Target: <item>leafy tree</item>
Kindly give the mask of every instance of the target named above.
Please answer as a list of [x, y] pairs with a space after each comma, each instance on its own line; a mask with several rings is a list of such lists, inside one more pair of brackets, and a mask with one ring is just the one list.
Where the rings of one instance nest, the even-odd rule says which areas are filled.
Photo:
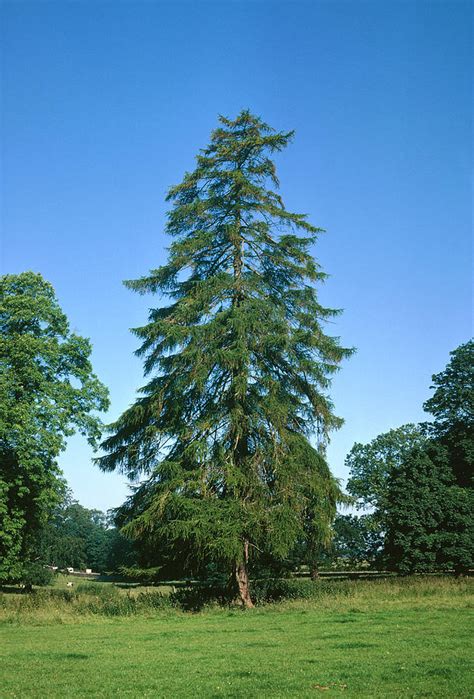
[[366, 514], [361, 516], [337, 514], [334, 523], [334, 531], [331, 554], [333, 560], [341, 561], [353, 567], [359, 566], [363, 564], [375, 564], [379, 558], [383, 543], [380, 532], [379, 522], [375, 522], [372, 514]]
[[4, 275], [0, 281], [0, 580], [19, 579], [28, 560], [35, 558], [36, 539], [54, 505], [60, 500], [63, 489], [56, 458], [64, 447], [66, 438], [77, 430], [86, 436], [92, 445], [100, 435], [100, 422], [91, 412], [108, 407], [107, 391], [92, 372], [90, 360], [91, 346], [88, 340], [70, 332], [67, 319], [58, 304], [52, 286], [38, 274], [26, 272], [18, 275]]
[[439, 542], [438, 546], [437, 559], [438, 566], [444, 570], [454, 570], [456, 575], [467, 574], [474, 566], [474, 521], [473, 517], [474, 507], [474, 493], [472, 488], [467, 488], [451, 483], [445, 490], [443, 494], [444, 508], [444, 518], [438, 533]]
[[424, 448], [417, 447], [405, 458], [401, 467], [393, 470], [388, 479], [387, 524], [384, 552], [389, 567], [402, 573], [425, 572], [442, 569], [447, 570], [454, 568], [457, 573], [466, 572], [474, 563], [474, 529], [472, 515], [474, 504], [473, 492], [456, 484], [449, 462], [447, 450], [438, 443], [433, 442]]
[[423, 425], [430, 438], [422, 451], [415, 450], [407, 456], [400, 470], [393, 472], [388, 483], [388, 522], [386, 542], [386, 553], [390, 565], [403, 572], [431, 569], [453, 569], [458, 573], [465, 572], [474, 565], [474, 521], [472, 515], [474, 508], [474, 496], [472, 485], [474, 446], [474, 343], [469, 341], [451, 352], [451, 359], [445, 370], [432, 377], [434, 394], [424, 405], [424, 409], [434, 415], [434, 422]]
[[[134, 495], [126, 500], [120, 507], [113, 511], [113, 521], [122, 538], [127, 540], [133, 552], [131, 563], [120, 563], [126, 567], [136, 566], [142, 580], [165, 580], [178, 579], [186, 577], [199, 578], [206, 581], [214, 576], [216, 567], [211, 558], [202, 551], [196, 552], [192, 540], [186, 540], [182, 539], [174, 540], [163, 535], [164, 526], [150, 528], [144, 533], [137, 537], [133, 530], [133, 523], [145, 510], [149, 504], [149, 494], [145, 484], [135, 489]], [[127, 575], [132, 576], [132, 571], [128, 570]]]
[[275, 166], [269, 156], [285, 148], [294, 134], [274, 131], [259, 118], [243, 110], [234, 121], [220, 116], [220, 126], [212, 134], [210, 145], [198, 155], [196, 168], [168, 193], [172, 204], [166, 230], [173, 238], [168, 263], [127, 286], [140, 293], [162, 293], [170, 304], [150, 310], [148, 324], [135, 330], [142, 343], [137, 354], [144, 358], [145, 373], [151, 377], [136, 401], [111, 427], [111, 436], [102, 444], [107, 453], [98, 461], [103, 470], [119, 469], [133, 480], [145, 475], [146, 480], [134, 493], [128, 506], [132, 517], [126, 529], [135, 536], [156, 538], [170, 550], [192, 550], [194, 558], [231, 569], [242, 604], [252, 606], [248, 578], [248, 556], [261, 553], [284, 558], [302, 531], [304, 515], [315, 475], [314, 460], [298, 458], [316, 427], [321, 440], [341, 424], [327, 394], [331, 377], [350, 352], [325, 333], [322, 325], [338, 313], [319, 304], [314, 284], [326, 277], [308, 252], [319, 232], [303, 215], [287, 212], [279, 193]]
[[46, 586], [52, 584], [54, 577], [54, 572], [37, 561], [29, 561], [25, 563], [22, 571], [21, 580], [24, 586], [24, 592], [31, 592], [34, 586]]
[[394, 469], [400, 468], [406, 457], [415, 447], [423, 447], [427, 442], [427, 438], [419, 426], [408, 424], [379, 435], [368, 444], [355, 443], [351, 450], [346, 458], [346, 465], [350, 471], [350, 475], [347, 485], [348, 492], [357, 499], [357, 505], [359, 509], [372, 511], [371, 525], [374, 532], [377, 528], [381, 537], [385, 528], [386, 510], [386, 503], [388, 491], [389, 476]]
[[107, 530], [108, 539], [107, 544], [107, 552], [105, 566], [102, 568], [98, 568], [99, 571], [104, 570], [112, 572], [120, 572], [124, 567], [128, 567], [136, 565], [138, 556], [134, 543], [122, 534], [118, 528], [114, 526]]
[[431, 437], [439, 441], [447, 447], [448, 451], [450, 464], [459, 486], [472, 486], [474, 458], [474, 342], [471, 340], [451, 352], [451, 359], [444, 371], [432, 376], [434, 395], [424, 403], [424, 410], [434, 415], [434, 421], [427, 425]]
[[86, 508], [72, 498], [68, 491], [64, 500], [60, 503], [39, 537], [40, 544], [38, 552], [41, 560], [49, 565], [64, 568], [71, 566], [78, 569], [91, 568], [96, 572], [103, 572], [109, 570], [115, 570], [129, 562], [130, 558], [125, 552], [125, 548], [129, 549], [128, 541], [124, 544], [122, 535], [115, 528], [110, 526], [107, 516], [99, 510]]
[[384, 558], [390, 567], [403, 573], [441, 569], [453, 569], [461, 573], [473, 566], [473, 509], [472, 470], [474, 422], [473, 398], [474, 394], [473, 370], [474, 344], [471, 340], [452, 352], [450, 362], [444, 371], [433, 376], [434, 394], [423, 407], [434, 415], [434, 422], [418, 426], [408, 425], [379, 436], [368, 445], [355, 444], [347, 459], [351, 474], [348, 484], [348, 491], [359, 498], [359, 506], [372, 511], [371, 517], [384, 541]]

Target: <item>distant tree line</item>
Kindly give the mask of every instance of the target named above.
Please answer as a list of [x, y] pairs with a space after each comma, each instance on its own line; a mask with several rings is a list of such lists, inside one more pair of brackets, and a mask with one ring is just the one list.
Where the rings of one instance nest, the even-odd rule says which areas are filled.
[[88, 568], [97, 573], [113, 572], [119, 570], [121, 566], [134, 564], [135, 560], [132, 542], [124, 537], [106, 514], [99, 510], [85, 508], [72, 498], [70, 492], [66, 490], [64, 498], [56, 507], [44, 528], [39, 534], [37, 553], [39, 559], [50, 566], [65, 569], [69, 567], [83, 571]]

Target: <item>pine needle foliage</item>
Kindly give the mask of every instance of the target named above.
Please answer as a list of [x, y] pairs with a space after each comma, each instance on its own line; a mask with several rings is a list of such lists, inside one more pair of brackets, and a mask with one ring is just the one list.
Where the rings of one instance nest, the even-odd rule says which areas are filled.
[[277, 132], [248, 111], [243, 111], [233, 120], [222, 117], [209, 145], [197, 156], [196, 168], [170, 190], [167, 232], [173, 239], [167, 264], [126, 285], [137, 293], [159, 293], [169, 302], [151, 310], [147, 324], [134, 330], [142, 344], [136, 353], [143, 358], [148, 381], [135, 403], [112, 425], [99, 464], [103, 470], [120, 470], [132, 480], [144, 479], [127, 505], [132, 514], [128, 530], [137, 536], [152, 536], [162, 541], [191, 543], [195, 556], [230, 564], [245, 564], [248, 549], [285, 557], [303, 528], [303, 516], [313, 489], [318, 489], [319, 455], [309, 441], [315, 431], [322, 442], [340, 423], [327, 392], [340, 362], [352, 353], [324, 331], [324, 324], [340, 312], [320, 305], [315, 285], [326, 277], [309, 252], [321, 230], [310, 224], [304, 215], [288, 212], [278, 192], [279, 183], [271, 156], [286, 148], [294, 132]]

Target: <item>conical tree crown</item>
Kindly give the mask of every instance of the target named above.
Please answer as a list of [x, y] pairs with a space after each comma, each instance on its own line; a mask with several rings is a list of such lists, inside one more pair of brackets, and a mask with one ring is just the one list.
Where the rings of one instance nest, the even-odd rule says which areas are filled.
[[319, 305], [315, 284], [326, 277], [308, 251], [320, 232], [301, 215], [287, 212], [279, 193], [275, 166], [270, 156], [286, 147], [294, 134], [277, 132], [246, 110], [233, 120], [222, 117], [209, 146], [198, 155], [196, 168], [168, 193], [171, 204], [166, 231], [173, 237], [168, 263], [126, 286], [140, 293], [160, 293], [169, 302], [150, 311], [148, 324], [134, 331], [142, 342], [137, 355], [144, 357], [145, 373], [151, 377], [138, 399], [111, 428], [112, 435], [102, 445], [108, 453], [99, 462], [104, 470], [120, 469], [133, 479], [144, 473], [148, 479], [132, 497], [133, 531], [158, 533], [160, 537], [192, 539], [195, 548], [222, 558], [239, 558], [242, 539], [282, 555], [291, 546], [300, 529], [309, 491], [319, 471], [310, 467], [322, 458], [307, 440], [314, 431], [324, 440], [330, 430], [340, 425], [327, 393], [331, 376], [349, 351], [323, 332], [323, 323], [339, 312]]

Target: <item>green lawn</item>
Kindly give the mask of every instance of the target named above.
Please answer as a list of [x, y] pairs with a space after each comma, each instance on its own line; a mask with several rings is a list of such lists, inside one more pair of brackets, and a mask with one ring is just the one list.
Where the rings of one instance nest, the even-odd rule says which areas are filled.
[[196, 614], [162, 610], [154, 614], [109, 618], [98, 616], [69, 617], [58, 612], [50, 620], [39, 613], [24, 617], [6, 612], [1, 629], [1, 669], [0, 697], [116, 697], [313, 697], [319, 694], [365, 697], [474, 697], [474, 686], [468, 672], [472, 649], [469, 619], [471, 600], [467, 583], [448, 582], [436, 589], [435, 583], [397, 584], [358, 583], [352, 592], [327, 598], [270, 605], [249, 611], [213, 609]]

